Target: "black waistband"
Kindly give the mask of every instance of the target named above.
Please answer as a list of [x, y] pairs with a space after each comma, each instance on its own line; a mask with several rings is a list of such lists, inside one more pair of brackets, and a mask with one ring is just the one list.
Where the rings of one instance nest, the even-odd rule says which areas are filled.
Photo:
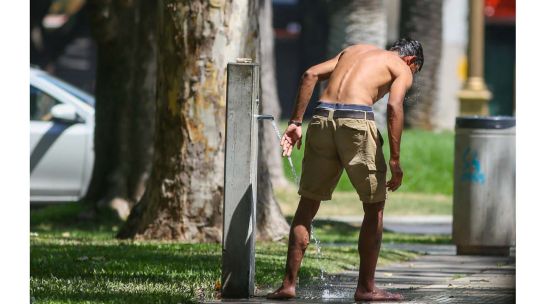
[[372, 107], [367, 105], [351, 104], [333, 103], [325, 102], [321, 100], [317, 103], [317, 108], [329, 109], [340, 110], [355, 110], [368, 111], [373, 111]]
[[[374, 112], [369, 111], [347, 110], [335, 110], [333, 114], [333, 118], [354, 118], [359, 119], [374, 120]], [[314, 115], [322, 116], [324, 117], [328, 117], [329, 115], [330, 110], [318, 108], [317, 107], [314, 111]]]

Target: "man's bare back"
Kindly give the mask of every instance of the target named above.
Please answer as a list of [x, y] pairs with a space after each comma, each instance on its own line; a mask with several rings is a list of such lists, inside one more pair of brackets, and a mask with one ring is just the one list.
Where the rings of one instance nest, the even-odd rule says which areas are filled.
[[378, 100], [388, 93], [393, 80], [399, 76], [406, 78], [407, 82], [412, 82], [412, 74], [409, 68], [403, 60], [395, 52], [383, 50], [371, 45], [365, 45], [359, 44], [347, 48], [339, 54], [337, 63], [328, 81], [328, 85], [321, 96], [320, 99], [326, 102], [352, 104], [372, 105]]
[[[295, 144], [300, 148], [302, 135], [300, 126], [308, 103], [311, 97], [313, 90], [318, 82], [328, 80], [328, 85], [319, 99], [325, 102], [333, 103], [366, 105], [371, 106], [386, 94], [390, 92], [387, 111], [391, 155], [393, 159], [399, 159], [399, 145], [403, 124], [403, 100], [408, 89], [412, 86], [414, 73], [421, 69], [423, 62], [423, 56], [421, 48], [418, 42], [405, 40], [398, 41], [390, 51], [382, 50], [373, 45], [359, 44], [348, 47], [333, 58], [313, 66], [308, 69], [303, 75], [296, 99], [295, 106], [287, 129], [281, 142], [283, 149], [283, 156], [289, 156]], [[416, 56], [418, 50], [421, 57]]]

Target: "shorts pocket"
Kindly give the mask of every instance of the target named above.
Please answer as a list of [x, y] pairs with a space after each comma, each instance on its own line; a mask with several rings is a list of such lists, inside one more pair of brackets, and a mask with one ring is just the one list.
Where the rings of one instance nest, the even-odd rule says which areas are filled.
[[369, 177], [370, 184], [370, 188], [371, 192], [370, 193], [369, 202], [375, 203], [383, 201], [387, 199], [386, 180], [386, 176], [384, 173], [376, 172], [370, 172]]
[[373, 197], [376, 193], [378, 188], [378, 181], [377, 177], [378, 177], [376, 172], [370, 170], [368, 178], [369, 178], [370, 193], [370, 197], [371, 201]]
[[370, 171], [369, 174], [375, 174], [377, 170], [377, 167], [375, 163], [367, 163], [368, 170]]
[[367, 126], [365, 123], [365, 121], [353, 120], [343, 120], [340, 125], [345, 128], [354, 130], [366, 132], [367, 130]]
[[386, 162], [382, 153], [382, 151], [373, 151], [375, 154], [368, 153], [366, 156], [366, 164], [369, 170], [371, 171], [375, 171], [378, 173], [384, 173], [387, 171], [387, 167]]

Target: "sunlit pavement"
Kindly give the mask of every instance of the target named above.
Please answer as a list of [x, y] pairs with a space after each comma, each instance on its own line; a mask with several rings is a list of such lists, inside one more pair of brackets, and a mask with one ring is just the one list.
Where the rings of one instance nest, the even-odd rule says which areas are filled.
[[[398, 245], [402, 249], [414, 250], [427, 254], [410, 261], [388, 265], [377, 269], [376, 278], [378, 286], [389, 291], [401, 293], [406, 299], [399, 303], [488, 303], [492, 304], [505, 303], [515, 303], [515, 249], [511, 250], [511, 257], [469, 256], [455, 256], [455, 246], [449, 245], [403, 245], [384, 244], [388, 249]], [[300, 282], [297, 292], [297, 299], [287, 301], [287, 303], [354, 303], [353, 296], [357, 280], [357, 271], [349, 271], [340, 274], [327, 276], [326, 284], [322, 283], [315, 285], [305, 286]], [[230, 303], [283, 303], [283, 301], [270, 301], [265, 299], [264, 295], [272, 290], [257, 290], [256, 297], [248, 300], [222, 301]]]

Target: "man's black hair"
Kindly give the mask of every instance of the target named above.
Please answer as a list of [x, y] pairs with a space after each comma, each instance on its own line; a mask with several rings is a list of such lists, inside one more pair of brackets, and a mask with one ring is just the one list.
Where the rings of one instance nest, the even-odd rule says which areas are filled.
[[407, 38], [402, 38], [394, 43], [389, 50], [392, 51], [398, 51], [400, 56], [416, 56], [416, 60], [415, 62], [418, 66], [418, 71], [420, 71], [423, 65], [424, 60], [423, 51], [422, 45], [418, 41]]

